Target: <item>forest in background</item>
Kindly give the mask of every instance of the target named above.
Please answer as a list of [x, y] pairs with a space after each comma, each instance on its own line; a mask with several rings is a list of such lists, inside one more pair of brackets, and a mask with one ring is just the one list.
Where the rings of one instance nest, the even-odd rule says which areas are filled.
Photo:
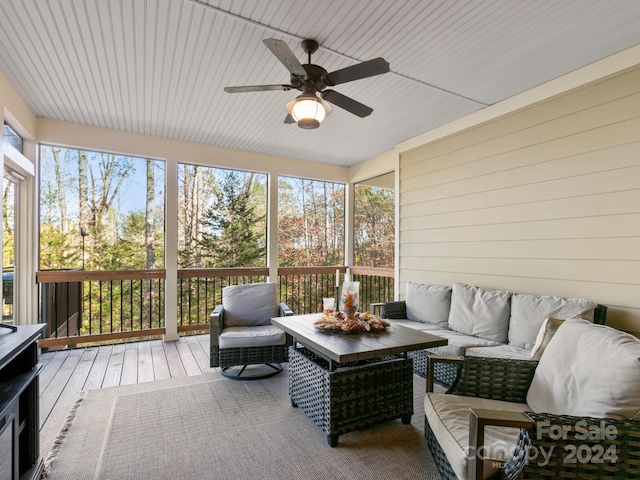
[[[157, 160], [48, 146], [41, 146], [40, 170], [40, 269], [137, 270], [163, 268], [165, 163]], [[179, 170], [178, 244], [179, 268], [211, 268], [266, 266], [267, 174], [181, 164]], [[313, 266], [342, 265], [344, 254], [344, 185], [335, 183], [288, 177], [279, 177], [278, 246], [279, 266]], [[392, 190], [358, 185], [356, 189], [354, 265], [393, 267], [394, 194]]]

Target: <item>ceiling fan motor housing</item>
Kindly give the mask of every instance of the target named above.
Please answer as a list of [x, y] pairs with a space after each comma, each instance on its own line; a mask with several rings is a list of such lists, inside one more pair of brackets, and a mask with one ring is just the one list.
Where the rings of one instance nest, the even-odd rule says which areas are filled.
[[320, 66], [312, 64], [306, 64], [302, 65], [307, 73], [307, 77], [305, 78], [291, 73], [290, 80], [291, 86], [299, 90], [304, 90], [305, 84], [313, 85], [318, 92], [322, 90], [328, 85], [325, 81], [325, 76], [327, 73], [326, 69]]

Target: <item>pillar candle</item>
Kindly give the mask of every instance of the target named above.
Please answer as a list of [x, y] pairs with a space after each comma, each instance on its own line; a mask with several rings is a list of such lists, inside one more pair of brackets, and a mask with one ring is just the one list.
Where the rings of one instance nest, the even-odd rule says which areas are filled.
[[340, 274], [339, 269], [336, 269], [335, 280], [335, 286], [338, 287], [339, 285], [339, 276]]

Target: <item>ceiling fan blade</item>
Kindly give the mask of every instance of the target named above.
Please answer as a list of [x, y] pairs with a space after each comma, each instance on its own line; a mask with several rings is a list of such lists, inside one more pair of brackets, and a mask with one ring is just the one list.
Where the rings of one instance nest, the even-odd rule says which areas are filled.
[[326, 75], [325, 78], [327, 85], [332, 86], [389, 72], [389, 63], [381, 57], [377, 58], [337, 70]]
[[370, 115], [373, 111], [373, 109], [344, 95], [332, 90], [326, 90], [320, 93], [323, 99], [356, 115], [362, 118]]
[[242, 93], [247, 92], [270, 91], [287, 91], [293, 88], [291, 85], [279, 85], [275, 84], [273, 85], [265, 85], [243, 86], [225, 87], [224, 91], [228, 93]]
[[292, 124], [296, 123], [296, 122], [290, 114], [287, 114], [287, 115], [284, 121], [285, 124]]
[[269, 39], [264, 39], [263, 42], [270, 50], [283, 64], [291, 73], [303, 78], [307, 78], [307, 73], [295, 55], [284, 41], [271, 38]]

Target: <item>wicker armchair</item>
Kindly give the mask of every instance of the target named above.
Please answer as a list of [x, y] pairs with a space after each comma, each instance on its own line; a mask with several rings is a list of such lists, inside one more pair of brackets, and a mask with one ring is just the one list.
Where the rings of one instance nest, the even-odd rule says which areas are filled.
[[[493, 411], [471, 408], [469, 422], [469, 452], [478, 452], [483, 443], [484, 427], [493, 425], [520, 428], [520, 434], [511, 459], [498, 465], [482, 465], [490, 462], [478, 460], [478, 455], [468, 455], [468, 479], [537, 479], [560, 478], [600, 479], [611, 478], [623, 479], [640, 478], [640, 421], [556, 415], [546, 413]], [[460, 374], [447, 394], [496, 400], [524, 404], [538, 363], [534, 361], [503, 359], [480, 357], [449, 357], [431, 356], [428, 377], [433, 382], [433, 364], [443, 361], [460, 365]], [[459, 479], [425, 417], [425, 437], [442, 479]], [[487, 475], [487, 467], [496, 471]]]
[[221, 373], [228, 378], [239, 379], [257, 379], [270, 377], [282, 371], [282, 363], [288, 361], [288, 348], [292, 343], [292, 339], [277, 327], [271, 324], [271, 318], [294, 315], [286, 304], [278, 302], [277, 288], [275, 283], [258, 283], [225, 287], [222, 293], [223, 304], [216, 307], [210, 317], [210, 367], [221, 367]]

